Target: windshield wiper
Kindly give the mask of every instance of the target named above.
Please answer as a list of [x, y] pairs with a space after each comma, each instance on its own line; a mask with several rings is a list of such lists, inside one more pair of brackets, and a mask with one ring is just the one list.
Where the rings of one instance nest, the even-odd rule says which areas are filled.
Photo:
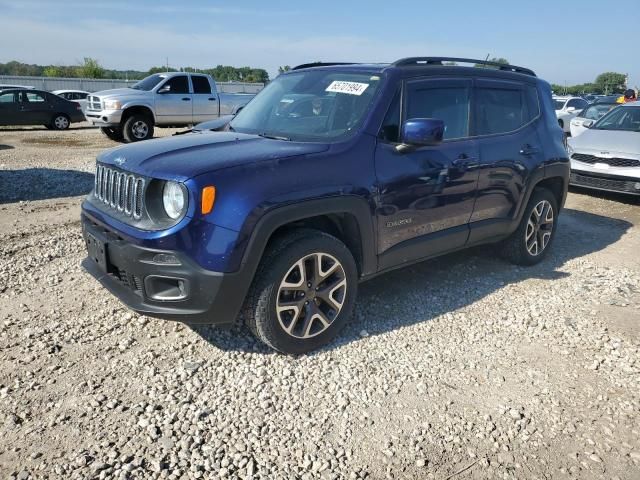
[[271, 139], [287, 141], [291, 141], [291, 138], [282, 136], [269, 135], [263, 132], [258, 134], [257, 135], [264, 138]]

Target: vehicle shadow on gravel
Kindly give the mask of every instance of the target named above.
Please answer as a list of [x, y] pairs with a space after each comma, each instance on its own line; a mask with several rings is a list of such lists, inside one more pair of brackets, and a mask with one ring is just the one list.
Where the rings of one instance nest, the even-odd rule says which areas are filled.
[[[569, 273], [560, 270], [567, 262], [601, 250], [618, 241], [632, 225], [631, 223], [577, 210], [565, 209], [560, 216], [559, 227], [550, 255], [541, 263], [532, 267], [517, 267], [500, 259], [495, 246], [478, 247], [448, 255], [391, 272], [360, 284], [355, 316], [338, 338], [312, 355], [343, 347], [344, 345], [362, 340], [362, 337], [382, 334], [418, 323], [427, 322], [443, 314], [465, 307], [510, 284], [532, 279], [557, 279], [567, 277]], [[274, 353], [258, 342], [244, 329], [222, 330], [209, 327], [193, 328], [204, 339], [216, 347], [228, 351], [239, 351], [269, 354]]]
[[75, 126], [71, 125], [68, 129], [62, 130], [54, 130], [44, 127], [45, 126], [40, 127], [36, 126], [32, 127], [23, 127], [15, 128], [11, 127], [5, 128], [0, 128], [0, 132], [17, 132], [40, 131], [58, 133], [70, 132], [76, 130], [95, 130], [99, 127], [93, 126]]
[[45, 168], [29, 168], [17, 170], [0, 170], [0, 204], [67, 197], [85, 195], [89, 193], [93, 187], [94, 181], [94, 174], [75, 170], [64, 170]]
[[7, 150], [14, 149], [15, 147], [11, 145], [1, 144], [0, 145], [0, 150]]

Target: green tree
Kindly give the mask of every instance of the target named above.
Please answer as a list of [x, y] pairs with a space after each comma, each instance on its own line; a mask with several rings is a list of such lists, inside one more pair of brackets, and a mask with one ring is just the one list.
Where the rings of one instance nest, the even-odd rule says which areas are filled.
[[603, 93], [607, 94], [612, 93], [620, 93], [624, 90], [626, 82], [626, 77], [624, 74], [615, 72], [606, 72], [601, 74], [596, 78], [595, 83]]
[[46, 77], [62, 77], [61, 72], [59, 68], [55, 66], [48, 66], [43, 69], [42, 75]]
[[104, 78], [105, 69], [99, 64], [98, 60], [90, 57], [84, 57], [82, 64], [77, 68], [77, 76], [84, 78]]
[[286, 66], [279, 66], [278, 69], [278, 73], [281, 74], [287, 72], [291, 70], [291, 67], [288, 65], [284, 65]]

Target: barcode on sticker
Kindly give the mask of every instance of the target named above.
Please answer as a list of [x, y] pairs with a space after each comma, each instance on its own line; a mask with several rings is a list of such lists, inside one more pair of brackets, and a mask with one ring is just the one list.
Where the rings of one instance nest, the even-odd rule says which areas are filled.
[[333, 81], [326, 89], [327, 92], [343, 93], [347, 94], [356, 95], [361, 95], [365, 91], [369, 84], [356, 82], [340, 81]]

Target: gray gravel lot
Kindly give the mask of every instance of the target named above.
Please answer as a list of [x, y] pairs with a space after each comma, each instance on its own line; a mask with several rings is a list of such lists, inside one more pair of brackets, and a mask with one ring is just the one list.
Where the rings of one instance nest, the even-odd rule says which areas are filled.
[[552, 255], [539, 266], [518, 269], [495, 258], [493, 248], [478, 248], [391, 273], [362, 285], [355, 318], [336, 343], [310, 355], [294, 358], [273, 353], [254, 341], [248, 332], [198, 329], [132, 314], [79, 268], [84, 252], [79, 223], [79, 204], [91, 186], [95, 154], [114, 145], [95, 129], [82, 127], [59, 133], [32, 128], [0, 130], [0, 478], [102, 479], [173, 478], [318, 478], [549, 479], [640, 479], [640, 202], [620, 196], [572, 191], [562, 216]]

